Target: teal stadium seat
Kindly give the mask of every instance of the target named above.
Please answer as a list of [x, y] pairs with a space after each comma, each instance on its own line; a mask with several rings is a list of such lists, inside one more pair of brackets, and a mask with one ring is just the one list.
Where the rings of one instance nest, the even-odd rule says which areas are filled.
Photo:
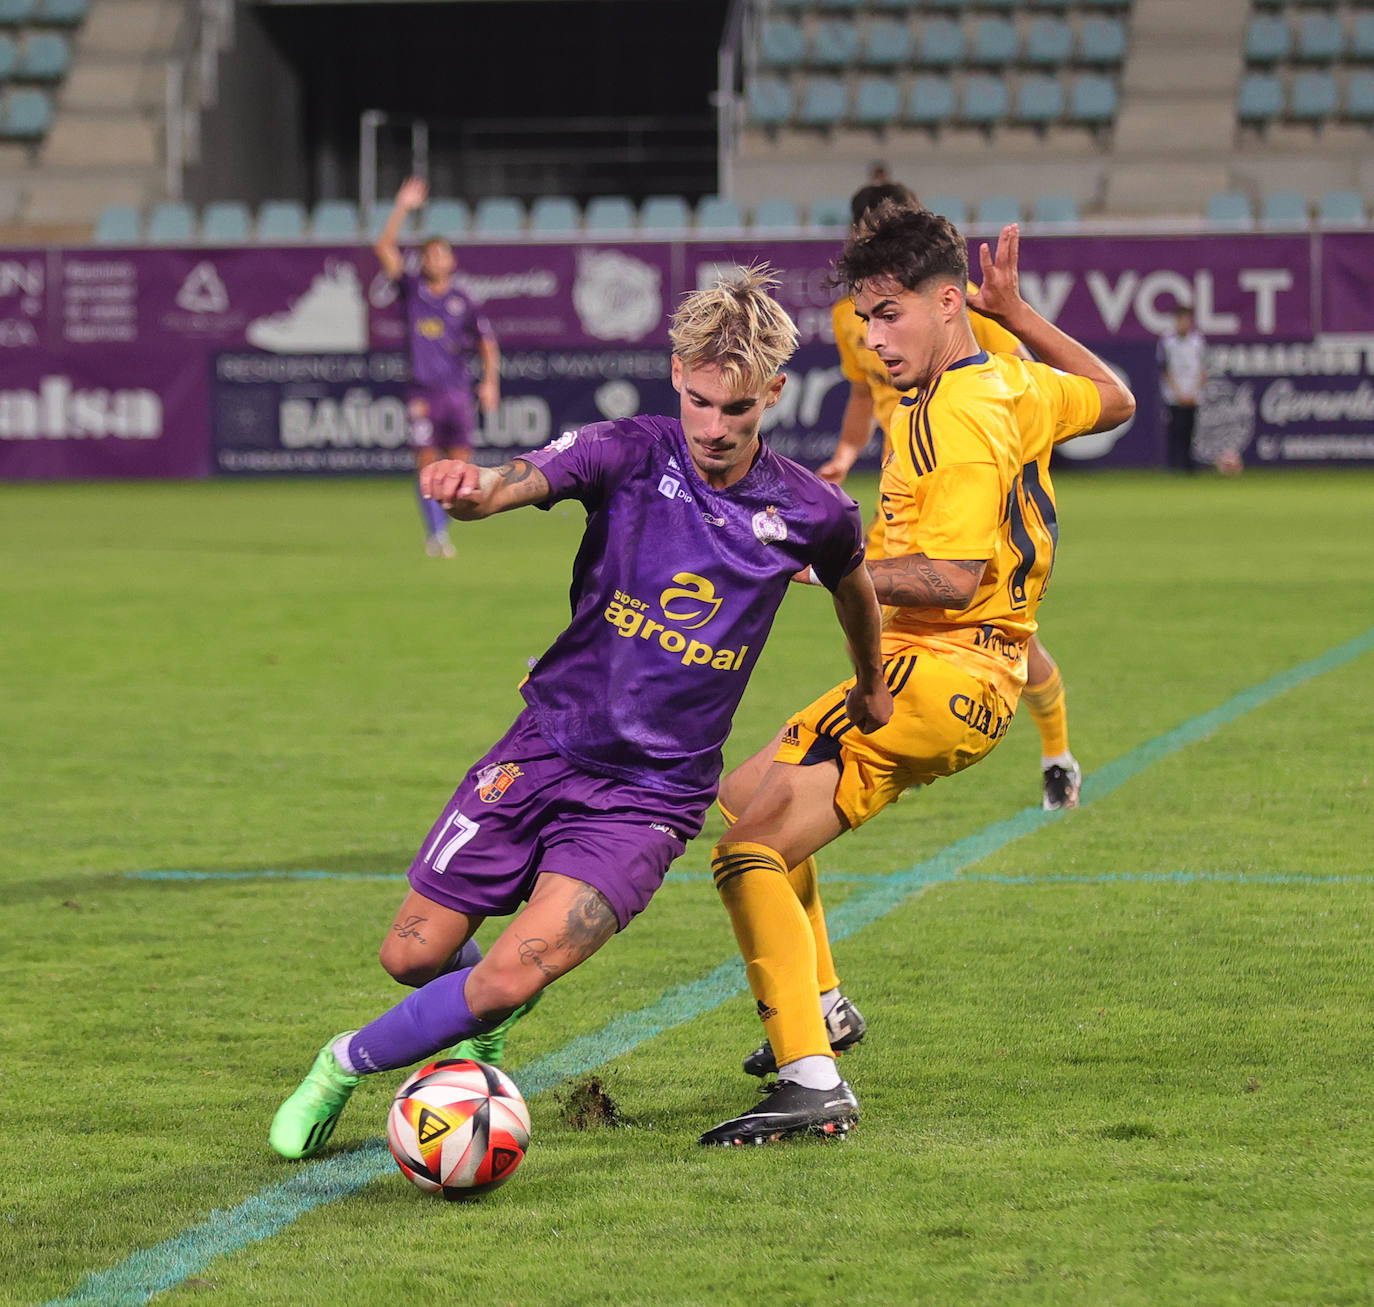
[[1374, 61], [1374, 12], [1364, 12], [1354, 15], [1348, 54], [1351, 59], [1359, 61]]
[[957, 197], [935, 194], [922, 197], [922, 201], [927, 209], [934, 213], [945, 217], [958, 227], [965, 227], [968, 222], [968, 208], [965, 202]]
[[1277, 75], [1269, 73], [1252, 73], [1246, 74], [1242, 81], [1238, 97], [1237, 111], [1239, 120], [1244, 124], [1262, 126], [1269, 124], [1281, 116], [1283, 104], [1282, 86]]
[[1247, 61], [1252, 64], [1267, 65], [1286, 59], [1292, 50], [1292, 32], [1286, 17], [1280, 14], [1261, 14], [1251, 19], [1246, 28], [1244, 40], [1244, 52]]
[[1014, 196], [988, 196], [977, 204], [975, 221], [980, 225], [1000, 227], [1021, 221], [1021, 206]]
[[779, 231], [794, 231], [801, 226], [800, 218], [796, 204], [792, 200], [781, 198], [771, 198], [758, 202], [753, 211], [751, 224], [754, 230]]
[[638, 226], [635, 207], [632, 201], [626, 196], [607, 195], [593, 197], [587, 204], [584, 216], [584, 228], [587, 233], [622, 232], [632, 231]]
[[304, 239], [306, 234], [306, 215], [304, 207], [298, 200], [272, 200], [263, 202], [259, 207], [257, 217], [257, 240], [262, 241], [296, 241]]
[[9, 80], [14, 76], [18, 66], [18, 49], [13, 39], [5, 34], [0, 34], [0, 85]]
[[1013, 118], [1019, 123], [1042, 127], [1060, 120], [1063, 116], [1065, 103], [1063, 85], [1059, 78], [1046, 74], [1025, 74], [1018, 81]]
[[0, 110], [0, 137], [22, 141], [36, 141], [45, 136], [53, 120], [53, 106], [51, 98], [46, 91], [36, 88], [12, 88], [6, 93], [4, 103]]
[[1009, 95], [1005, 80], [992, 74], [970, 74], [964, 81], [961, 89], [959, 105], [959, 120], [967, 124], [986, 127], [1000, 121], [1008, 115]]
[[1076, 223], [1080, 221], [1079, 206], [1074, 196], [1066, 192], [1040, 194], [1033, 203], [1031, 213], [1031, 222], [1047, 224], [1057, 224]]
[[1345, 43], [1341, 16], [1331, 13], [1310, 13], [1302, 16], [1299, 22], [1296, 55], [1298, 59], [1310, 62], [1331, 63], [1341, 56]]
[[764, 127], [777, 127], [790, 122], [793, 110], [792, 93], [787, 83], [777, 76], [757, 75], [751, 79], [748, 90], [748, 115], [751, 122]]
[[773, 0], [773, 8], [780, 10], [802, 10], [810, 7], [811, 0]]
[[482, 235], [512, 235], [522, 231], [525, 220], [524, 204], [518, 199], [512, 197], [488, 196], [478, 201], [475, 212], [474, 231]]
[[430, 198], [426, 211], [426, 226], [429, 233], [451, 240], [460, 239], [467, 234], [472, 225], [473, 217], [470, 207], [464, 199], [453, 197]]
[[962, 12], [968, 5], [968, 0], [921, 0], [920, 7], [929, 10], [942, 10], [954, 12]]
[[1080, 74], [1074, 77], [1070, 91], [1068, 116], [1071, 122], [1094, 127], [1107, 125], [1115, 119], [1118, 103], [1116, 84], [1109, 76], [1098, 74]]
[[814, 201], [809, 208], [807, 217], [809, 226], [820, 228], [847, 228], [851, 221], [851, 212], [849, 200], [842, 196], [828, 196]]
[[1127, 41], [1126, 27], [1122, 21], [1114, 17], [1092, 16], [1084, 20], [1080, 26], [1077, 47], [1077, 59], [1081, 64], [1103, 67], [1114, 67], [1121, 64], [1125, 56]]
[[949, 78], [931, 75], [924, 75], [914, 78], [908, 94], [903, 119], [909, 125], [933, 127], [942, 125], [953, 119], [955, 111], [955, 94], [953, 82]]
[[854, 63], [858, 58], [860, 43], [859, 29], [853, 22], [842, 20], [827, 20], [816, 27], [810, 45], [809, 60], [815, 67], [842, 68]]
[[917, 63], [927, 67], [950, 68], [960, 63], [965, 56], [965, 39], [962, 28], [958, 22], [944, 18], [933, 18], [925, 21], [919, 29]]
[[577, 200], [568, 196], [540, 196], [532, 202], [529, 213], [529, 229], [531, 233], [548, 234], [569, 234], [577, 232], [581, 226], [581, 217]]
[[1309, 221], [1308, 205], [1305, 196], [1293, 189], [1266, 193], [1261, 199], [1260, 212], [1260, 223], [1262, 227], [1276, 228], [1305, 227]]
[[201, 214], [201, 238], [205, 243], [234, 244], [246, 242], [250, 236], [251, 221], [247, 205], [233, 200], [209, 203]]
[[1066, 12], [1070, 6], [1070, 0], [1028, 0], [1028, 7], [1033, 10], [1050, 11], [1061, 13]]
[[1019, 33], [1015, 23], [1002, 18], [991, 17], [979, 19], [974, 28], [974, 36], [968, 59], [969, 64], [981, 67], [1003, 67], [1015, 61], [1019, 45]]
[[150, 243], [173, 242], [188, 242], [196, 239], [195, 216], [190, 206], [182, 202], [164, 202], [155, 207], [149, 219], [147, 230], [147, 238]]
[[691, 229], [692, 219], [690, 207], [685, 199], [678, 195], [654, 195], [646, 198], [641, 206], [639, 224], [641, 231], [683, 232]]
[[0, 25], [9, 26], [20, 26], [30, 21], [33, 16], [35, 8], [35, 0], [0, 0]]
[[[358, 240], [360, 232], [359, 212], [356, 204], [346, 200], [331, 199], [317, 202], [312, 209], [310, 217], [310, 237], [317, 242], [336, 241], [342, 243], [351, 243]], [[434, 202], [430, 203], [430, 216], [433, 212]]]
[[1289, 118], [1302, 123], [1318, 124], [1335, 116], [1338, 106], [1338, 90], [1336, 81], [1330, 70], [1313, 70], [1298, 71], [1291, 82], [1287, 111]]
[[1073, 44], [1073, 33], [1067, 22], [1057, 18], [1041, 16], [1033, 19], [1028, 26], [1023, 58], [1025, 62], [1038, 66], [1059, 67], [1069, 62]]
[[698, 232], [713, 231], [738, 231], [744, 227], [744, 217], [739, 205], [732, 199], [716, 195], [703, 197], [698, 203], [696, 211], [696, 227]]
[[791, 69], [801, 64], [805, 56], [806, 43], [802, 28], [797, 24], [786, 20], [772, 19], [764, 24], [760, 38], [759, 61], [762, 66], [772, 68]]
[[856, 88], [850, 120], [853, 125], [878, 129], [887, 127], [897, 121], [901, 106], [901, 93], [896, 81], [890, 78], [870, 75], [861, 79]]
[[1343, 99], [1343, 116], [1350, 120], [1368, 124], [1374, 124], [1374, 73], [1367, 70], [1351, 72], [1346, 83]]
[[83, 23], [89, 12], [92, 0], [39, 0], [35, 13], [35, 21], [45, 24], [64, 26], [76, 26]]
[[70, 51], [67, 39], [59, 34], [50, 32], [37, 32], [26, 35], [20, 44], [17, 77], [29, 80], [50, 82], [59, 81], [66, 74], [70, 61]]
[[903, 13], [909, 13], [924, 6], [924, 0], [873, 0], [873, 9], [880, 11]]
[[1364, 227], [1366, 220], [1366, 214], [1363, 196], [1358, 191], [1346, 190], [1327, 190], [1321, 197], [1318, 208], [1318, 223], [1328, 226]]
[[821, 10], [842, 11], [854, 11], [860, 7], [862, 0], [812, 0], [813, 6]]
[[816, 74], [806, 80], [798, 121], [803, 126], [826, 129], [835, 126], [846, 117], [848, 106], [848, 94], [845, 82], [841, 78]]
[[908, 23], [891, 18], [879, 17], [870, 22], [865, 35], [861, 57], [862, 62], [872, 67], [897, 68], [906, 66], [910, 60], [913, 46], [913, 36]]
[[1210, 226], [1231, 230], [1248, 229], [1253, 226], [1254, 216], [1250, 200], [1246, 195], [1236, 192], [1219, 192], [1208, 197], [1205, 209], [1205, 219]]
[[107, 205], [100, 211], [94, 231], [94, 239], [97, 244], [118, 243], [138, 243], [142, 238], [141, 218], [136, 208], [126, 205]]
[[1000, 11], [1013, 12], [1021, 8], [1023, 0], [981, 0], [980, 8], [987, 11], [996, 10]]

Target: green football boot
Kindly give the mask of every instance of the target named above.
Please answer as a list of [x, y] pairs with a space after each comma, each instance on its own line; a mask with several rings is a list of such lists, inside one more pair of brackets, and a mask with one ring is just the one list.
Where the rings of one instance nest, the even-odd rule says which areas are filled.
[[450, 1058], [466, 1058], [494, 1066], [501, 1066], [506, 1040], [514, 1024], [535, 1007], [541, 995], [537, 993], [532, 999], [514, 1011], [489, 1033], [471, 1036], [456, 1045], [445, 1055]]
[[362, 1077], [345, 1072], [332, 1052], [332, 1046], [343, 1035], [336, 1035], [322, 1047], [301, 1085], [278, 1108], [270, 1127], [269, 1141], [273, 1149], [285, 1158], [300, 1159], [313, 1155], [329, 1139], [344, 1107]]

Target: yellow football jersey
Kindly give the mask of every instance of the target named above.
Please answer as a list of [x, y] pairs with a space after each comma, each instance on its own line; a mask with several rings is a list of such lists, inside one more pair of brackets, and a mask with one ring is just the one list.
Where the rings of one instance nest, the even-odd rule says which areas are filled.
[[1048, 461], [1054, 444], [1093, 428], [1100, 416], [1100, 395], [1092, 381], [1005, 353], [980, 352], [940, 374], [931, 385], [902, 394], [888, 428], [894, 449], [884, 468], [879, 496], [886, 557], [921, 553], [936, 560], [989, 560], [978, 591], [968, 609], [885, 608], [883, 650], [886, 657], [924, 647], [990, 679], [1013, 705], [1025, 680], [1024, 648], [1036, 628], [1035, 611], [1049, 579], [1057, 537], [1057, 521]]

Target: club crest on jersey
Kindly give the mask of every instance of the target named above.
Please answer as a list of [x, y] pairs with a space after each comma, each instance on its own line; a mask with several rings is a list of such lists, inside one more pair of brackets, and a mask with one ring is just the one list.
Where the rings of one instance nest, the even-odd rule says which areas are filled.
[[484, 769], [476, 778], [478, 795], [482, 802], [492, 804], [498, 802], [515, 781], [523, 775], [522, 769], [516, 764], [500, 763]]
[[788, 529], [775, 506], [769, 505], [766, 509], [754, 515], [752, 521], [753, 534], [760, 542], [766, 545], [784, 542], [788, 537]]

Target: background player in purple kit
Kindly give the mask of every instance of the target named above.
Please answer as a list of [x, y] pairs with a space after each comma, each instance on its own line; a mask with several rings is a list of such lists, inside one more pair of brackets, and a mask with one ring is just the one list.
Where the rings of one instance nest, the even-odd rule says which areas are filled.
[[[419, 274], [407, 273], [398, 240], [407, 215], [424, 204], [429, 190], [422, 179], [410, 178], [399, 188], [391, 214], [373, 248], [387, 276], [399, 284], [408, 325], [412, 377], [408, 400], [411, 439], [419, 472], [441, 457], [469, 460], [478, 423], [477, 406], [485, 414], [495, 410], [499, 402], [499, 348], [488, 320], [453, 280], [457, 262], [449, 241], [435, 236], [423, 243]], [[452, 557], [455, 552], [448, 536], [446, 516], [435, 502], [421, 497], [420, 506], [426, 529], [426, 547], [431, 556]], [[474, 392], [472, 355], [479, 355], [483, 372]]]
[[[527, 705], [505, 736], [471, 769], [426, 837], [410, 869], [411, 886], [382, 948], [383, 965], [416, 992], [362, 1029], [333, 1037], [271, 1123], [270, 1143], [284, 1157], [306, 1157], [323, 1145], [361, 1074], [403, 1067], [493, 1027], [593, 953], [647, 905], [670, 865], [700, 828], [717, 786], [730, 723], [792, 576], [809, 568], [831, 592], [857, 674], [847, 709], [858, 730], [876, 730], [892, 712], [879, 651], [880, 614], [863, 559], [863, 528], [855, 501], [760, 442], [760, 420], [783, 390], [782, 366], [796, 348], [796, 327], [770, 294], [767, 274], [752, 269], [687, 297], [672, 318], [672, 379], [681, 397], [680, 418], [640, 417], [593, 424], [494, 470], [459, 461], [436, 462], [422, 470], [422, 491], [461, 521], [577, 498], [589, 515], [572, 574], [572, 619], [521, 687]], [[467, 967], [459, 952], [487, 916], [517, 913], [480, 962]], [[843, 1085], [792, 1105], [800, 1121], [832, 1114], [849, 1092]]]

